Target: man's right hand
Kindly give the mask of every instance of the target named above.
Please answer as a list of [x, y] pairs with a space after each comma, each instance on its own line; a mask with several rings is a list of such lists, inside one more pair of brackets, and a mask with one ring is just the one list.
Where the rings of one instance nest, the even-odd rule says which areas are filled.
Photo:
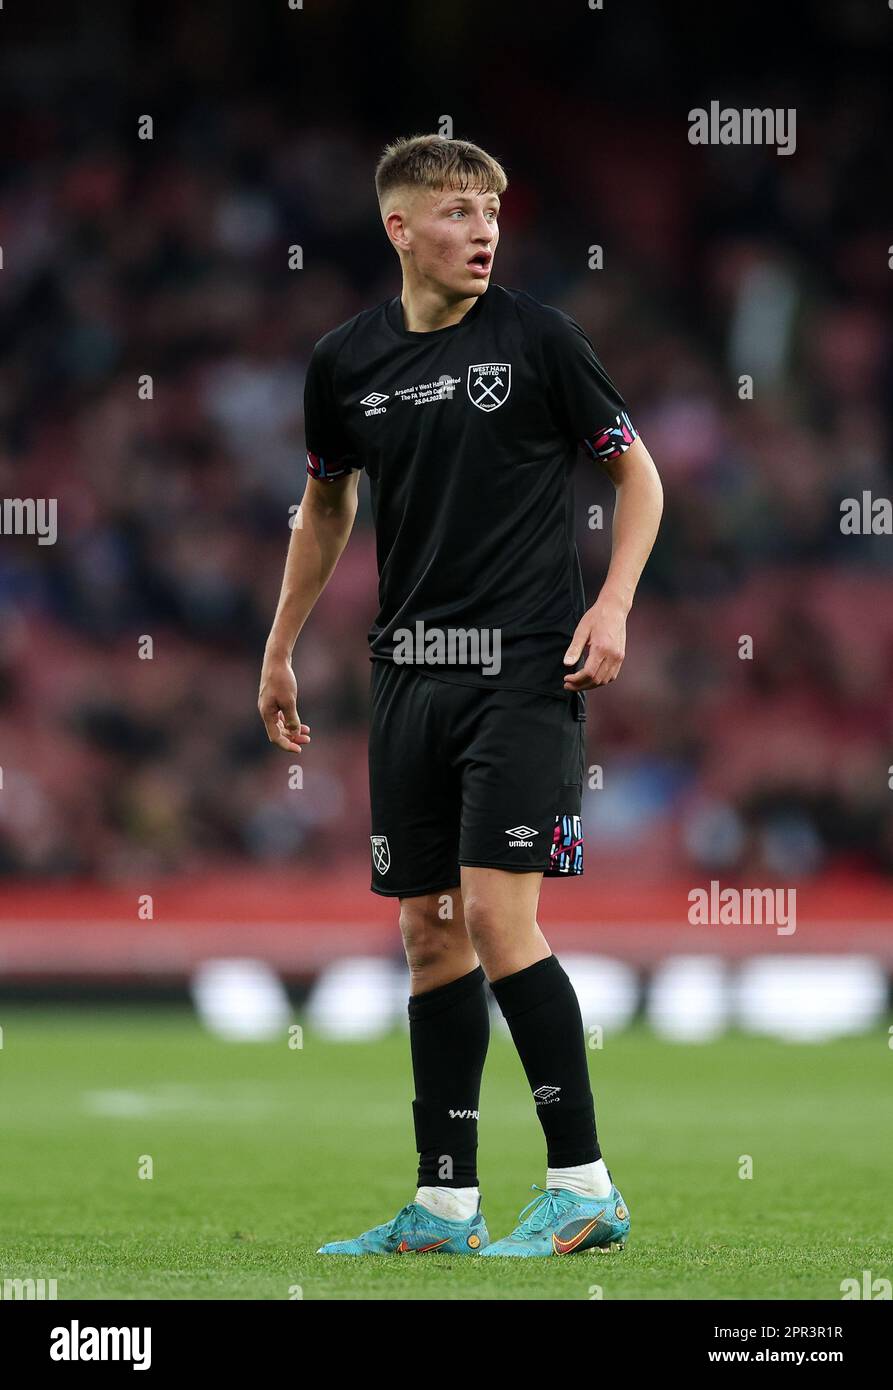
[[287, 751], [300, 753], [302, 746], [310, 742], [310, 726], [299, 721], [296, 703], [297, 697], [297, 683], [290, 661], [286, 656], [272, 656], [268, 654], [264, 658], [258, 701], [258, 708], [270, 741]]

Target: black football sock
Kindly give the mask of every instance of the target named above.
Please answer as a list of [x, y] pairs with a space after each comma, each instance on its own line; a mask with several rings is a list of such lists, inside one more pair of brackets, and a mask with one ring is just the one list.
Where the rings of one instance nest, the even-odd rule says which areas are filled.
[[485, 976], [481, 967], [443, 986], [410, 997], [408, 1006], [412, 1060], [416, 1097], [412, 1103], [417, 1147], [420, 1157], [417, 1184], [456, 1187], [477, 1187], [478, 1113], [481, 1079], [489, 1041], [490, 1025]]
[[593, 1162], [601, 1157], [596, 1131], [594, 1104], [589, 1079], [582, 1017], [577, 997], [569, 978], [554, 954], [490, 985], [506, 1020], [533, 1093], [538, 1116], [546, 1137], [549, 1167], [567, 1167]]

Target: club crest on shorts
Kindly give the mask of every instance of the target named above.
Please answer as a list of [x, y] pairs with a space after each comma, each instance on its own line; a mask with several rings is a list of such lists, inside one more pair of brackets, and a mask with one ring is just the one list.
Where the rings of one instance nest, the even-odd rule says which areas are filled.
[[380, 874], [385, 874], [390, 866], [391, 861], [388, 841], [386, 836], [370, 835], [372, 851], [373, 864], [376, 871]]
[[470, 365], [468, 369], [467, 388], [469, 398], [476, 407], [486, 412], [490, 412], [499, 408], [509, 396], [511, 385], [511, 364], [491, 363]]

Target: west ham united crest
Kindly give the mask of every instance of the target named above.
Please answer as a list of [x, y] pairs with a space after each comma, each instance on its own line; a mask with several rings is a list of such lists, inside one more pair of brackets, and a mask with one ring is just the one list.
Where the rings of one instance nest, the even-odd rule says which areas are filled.
[[467, 391], [472, 404], [487, 413], [499, 408], [509, 396], [511, 384], [511, 365], [503, 363], [486, 363], [468, 366]]
[[390, 853], [387, 836], [370, 836], [374, 869], [380, 874], [385, 874], [390, 866]]

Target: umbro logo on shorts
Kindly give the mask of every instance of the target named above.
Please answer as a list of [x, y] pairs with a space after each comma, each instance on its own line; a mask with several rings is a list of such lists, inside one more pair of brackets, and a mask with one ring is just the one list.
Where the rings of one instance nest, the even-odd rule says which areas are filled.
[[510, 837], [509, 842], [509, 848], [520, 847], [533, 847], [533, 838], [540, 832], [524, 824], [506, 830], [505, 833]]
[[376, 871], [380, 874], [385, 874], [390, 866], [391, 862], [390, 852], [387, 837], [370, 835], [373, 864]]

